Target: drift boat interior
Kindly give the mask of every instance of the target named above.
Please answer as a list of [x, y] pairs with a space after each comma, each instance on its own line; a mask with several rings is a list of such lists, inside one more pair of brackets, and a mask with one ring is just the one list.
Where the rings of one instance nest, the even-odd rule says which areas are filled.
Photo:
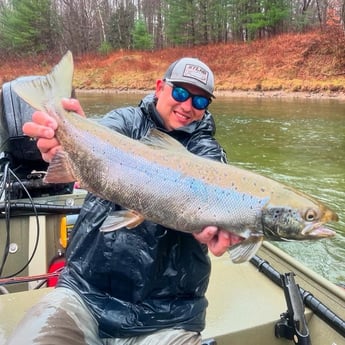
[[[0, 131], [1, 139], [1, 162], [0, 241], [0, 345], [5, 344], [7, 338], [26, 311], [54, 286], [59, 271], [64, 263], [64, 251], [68, 241], [68, 237], [85, 196], [85, 192], [76, 190], [70, 184], [52, 185], [43, 184], [43, 176], [47, 165], [42, 160], [34, 142], [24, 135], [21, 130], [23, 123], [29, 120], [33, 110], [12, 92], [12, 81], [3, 85], [1, 97]], [[209, 302], [206, 327], [202, 334], [204, 345], [237, 345], [286, 344], [345, 345], [345, 290], [323, 278], [269, 243], [264, 243], [258, 254], [250, 262], [234, 265], [226, 254], [219, 258], [212, 257], [212, 271], [210, 284], [207, 294]]]
[[[270, 244], [266, 243], [252, 262], [235, 265], [226, 255], [219, 258], [212, 257], [212, 274], [208, 294], [209, 304], [207, 315], [206, 329], [202, 333], [204, 345], [242, 345], [275, 344], [279, 345], [288, 344], [341, 345], [345, 344], [345, 290], [333, 284], [307, 269], [288, 255]], [[4, 344], [7, 338], [26, 310], [36, 303], [41, 296], [51, 288], [40, 289], [9, 293], [0, 296], [0, 345]], [[292, 276], [292, 286], [285, 286], [284, 290], [279, 284], [280, 275], [277, 270], [281, 272], [295, 272]], [[286, 294], [286, 289], [291, 291]], [[305, 304], [310, 306], [304, 308]], [[297, 284], [293, 284], [294, 279]]]

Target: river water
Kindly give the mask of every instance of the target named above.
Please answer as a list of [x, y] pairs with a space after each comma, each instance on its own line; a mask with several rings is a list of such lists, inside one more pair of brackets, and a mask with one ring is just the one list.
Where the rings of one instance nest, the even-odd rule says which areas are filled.
[[[336, 283], [345, 283], [345, 117], [345, 101], [333, 99], [321, 100], [292, 98], [264, 98], [218, 97], [211, 105], [210, 110], [214, 115], [217, 126], [216, 137], [225, 149], [230, 163], [262, 174], [288, 184], [321, 200], [337, 212], [340, 218], [340, 222], [330, 225], [338, 233], [335, 238], [316, 241], [295, 242], [273, 242], [280, 248], [319, 274]], [[117, 107], [137, 104], [143, 94], [91, 93], [79, 93], [78, 97], [88, 116], [99, 116]]]

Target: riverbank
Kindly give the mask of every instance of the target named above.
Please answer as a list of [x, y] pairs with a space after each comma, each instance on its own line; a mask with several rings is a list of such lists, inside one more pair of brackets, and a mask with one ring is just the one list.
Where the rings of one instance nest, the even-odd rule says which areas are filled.
[[[104, 92], [135, 92], [146, 93], [153, 89], [157, 79], [161, 78], [172, 61], [187, 56], [191, 56], [199, 58], [210, 66], [214, 73], [216, 85], [216, 95], [231, 97], [304, 98], [339, 99], [345, 99], [345, 36], [343, 32], [311, 32], [302, 34], [285, 34], [266, 39], [249, 42], [233, 42], [204, 46], [168, 48], [158, 51], [129, 51], [124, 50], [114, 51], [107, 54], [92, 53], [74, 56], [74, 68], [73, 85], [76, 90], [86, 90], [92, 92], [100, 90]], [[54, 65], [61, 59], [61, 55], [43, 55], [24, 58], [8, 58], [0, 63], [0, 87], [4, 83], [25, 75], [43, 75], [49, 73]]]
[[[292, 99], [334, 99], [342, 101], [345, 101], [345, 92], [304, 92], [298, 91], [294, 92], [282, 91], [260, 91], [246, 90], [248, 91], [240, 90], [233, 91], [231, 90], [223, 90], [219, 91], [215, 91], [215, 97], [236, 97], [240, 98], [244, 97], [261, 98], [272, 98], [279, 99], [277, 98]], [[147, 94], [155, 91], [153, 90], [130, 89], [128, 90], [107, 88], [109, 89], [76, 89], [77, 94], [96, 93], [110, 93], [119, 94], [123, 93], [136, 94]]]
[[297, 92], [277, 91], [220, 91], [215, 93], [216, 97], [244, 97], [267, 98], [287, 98], [291, 99], [295, 98], [314, 99], [335, 99], [345, 101], [345, 92], [303, 92], [295, 91]]

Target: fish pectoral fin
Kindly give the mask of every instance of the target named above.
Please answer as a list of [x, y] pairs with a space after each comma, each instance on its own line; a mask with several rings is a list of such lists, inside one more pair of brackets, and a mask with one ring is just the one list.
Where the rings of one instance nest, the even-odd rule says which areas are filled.
[[261, 247], [263, 240], [263, 236], [252, 236], [232, 246], [228, 249], [231, 259], [234, 263], [242, 263], [247, 261], [251, 259], [259, 249]]
[[141, 142], [153, 148], [160, 149], [179, 151], [184, 152], [188, 152], [188, 150], [179, 142], [167, 134], [155, 128], [151, 128], [145, 136], [140, 139], [140, 143]]
[[78, 179], [74, 176], [74, 172], [69, 159], [68, 155], [65, 151], [61, 150], [54, 155], [52, 160], [47, 169], [47, 174], [44, 178], [44, 182], [49, 183], [65, 183], [74, 182]]
[[135, 228], [145, 220], [143, 216], [139, 213], [135, 211], [131, 210], [121, 210], [119, 211], [115, 211], [108, 216], [105, 220], [100, 228], [100, 232], [110, 232], [115, 231], [121, 228], [126, 227], [129, 229]]

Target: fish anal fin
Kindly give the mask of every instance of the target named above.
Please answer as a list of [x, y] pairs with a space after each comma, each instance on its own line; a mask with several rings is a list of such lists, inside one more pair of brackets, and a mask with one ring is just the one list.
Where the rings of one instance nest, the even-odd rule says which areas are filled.
[[47, 174], [44, 178], [44, 182], [49, 183], [65, 183], [74, 182], [78, 179], [76, 178], [67, 153], [63, 150], [59, 150], [54, 156], [47, 169]]
[[232, 246], [228, 249], [231, 259], [234, 263], [241, 263], [245, 262], [249, 260], [254, 256], [261, 246], [263, 241], [263, 236], [252, 236]]
[[109, 232], [117, 230], [124, 227], [131, 229], [136, 227], [144, 221], [144, 217], [139, 213], [135, 211], [131, 210], [122, 210], [118, 211], [115, 211], [108, 216], [105, 220], [100, 228], [100, 232]]

